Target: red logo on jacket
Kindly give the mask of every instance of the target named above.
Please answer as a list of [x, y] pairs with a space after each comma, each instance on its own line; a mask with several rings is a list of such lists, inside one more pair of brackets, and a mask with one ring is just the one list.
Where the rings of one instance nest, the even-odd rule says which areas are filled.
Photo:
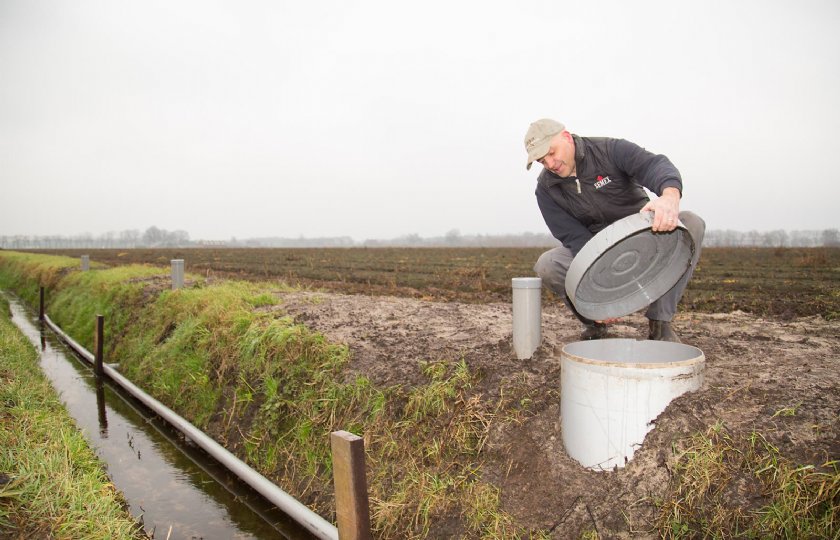
[[600, 175], [598, 175], [595, 183], [594, 184], [595, 189], [599, 189], [607, 184], [611, 182], [611, 180], [608, 176], [604, 177]]

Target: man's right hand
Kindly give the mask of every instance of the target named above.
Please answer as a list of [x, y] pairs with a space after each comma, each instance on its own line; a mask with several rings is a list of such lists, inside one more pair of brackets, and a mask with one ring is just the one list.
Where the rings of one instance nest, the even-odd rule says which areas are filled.
[[668, 187], [663, 190], [662, 195], [655, 199], [648, 202], [639, 212], [654, 211], [654, 217], [652, 225], [653, 232], [669, 232], [675, 229], [678, 224], [679, 214], [680, 192], [677, 188]]

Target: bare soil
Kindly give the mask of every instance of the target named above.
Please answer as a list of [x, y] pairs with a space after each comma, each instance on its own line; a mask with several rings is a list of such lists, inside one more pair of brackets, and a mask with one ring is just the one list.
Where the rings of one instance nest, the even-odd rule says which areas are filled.
[[[286, 313], [332, 340], [347, 344], [352, 352], [351, 371], [363, 373], [378, 383], [412, 385], [425, 382], [418, 363], [425, 360], [463, 360], [482, 377], [476, 390], [489, 400], [497, 397], [503, 380], [518, 376], [533, 390], [531, 414], [520, 424], [502, 429], [491, 426], [482, 472], [484, 479], [502, 488], [502, 509], [513, 515], [522, 527], [551, 530], [553, 538], [578, 537], [583, 531], [595, 530], [604, 538], [635, 538], [659, 536], [650, 529], [655, 510], [652, 500], [666, 492], [675, 458], [671, 444], [721, 421], [734, 436], [758, 431], [779, 448], [780, 454], [799, 464], [821, 465], [840, 456], [840, 321], [813, 317], [774, 321], [738, 311], [724, 314], [680, 313], [673, 323], [684, 343], [700, 348], [706, 355], [705, 381], [700, 390], [677, 398], [655, 421], [655, 426], [626, 468], [610, 472], [595, 472], [584, 469], [564, 452], [560, 416], [560, 355], [563, 345], [578, 340], [579, 324], [560, 302], [543, 306], [542, 345], [530, 360], [518, 361], [511, 347], [512, 316], [510, 303], [469, 304], [387, 296], [347, 295], [323, 292], [278, 293]], [[611, 337], [645, 339], [648, 320], [636, 313], [611, 326]], [[746, 479], [731, 497], [734, 504], [750, 507], [764, 496]], [[795, 415], [775, 414], [789, 407]]]

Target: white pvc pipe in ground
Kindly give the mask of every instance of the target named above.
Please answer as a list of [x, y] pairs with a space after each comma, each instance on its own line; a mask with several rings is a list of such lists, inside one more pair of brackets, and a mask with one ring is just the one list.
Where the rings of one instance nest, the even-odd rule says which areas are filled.
[[80, 264], [82, 272], [83, 271], [88, 271], [90, 267], [89, 255], [83, 255], [82, 254]]
[[184, 259], [172, 259], [171, 265], [172, 290], [174, 290], [182, 288], [184, 284]]
[[540, 345], [541, 339], [541, 278], [536, 277], [512, 278], [513, 302], [513, 346], [518, 359], [529, 359]]
[[682, 344], [658, 341], [639, 341], [631, 339], [607, 339], [603, 340], [574, 342], [565, 346], [561, 354], [561, 413], [562, 439], [567, 453], [585, 467], [596, 470], [608, 470], [625, 465], [641, 445], [646, 435], [654, 426], [652, 422], [661, 414], [672, 400], [686, 392], [699, 389], [702, 384], [705, 358], [701, 349]]

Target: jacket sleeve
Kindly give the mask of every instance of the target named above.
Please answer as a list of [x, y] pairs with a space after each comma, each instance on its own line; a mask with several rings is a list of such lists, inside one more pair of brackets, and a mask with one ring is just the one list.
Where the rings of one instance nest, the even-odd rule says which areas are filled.
[[542, 185], [538, 184], [536, 191], [537, 202], [546, 224], [552, 235], [574, 254], [575, 256], [594, 234], [553, 200]]
[[682, 195], [683, 189], [681, 175], [677, 169], [666, 156], [654, 154], [631, 142], [623, 139], [613, 139], [610, 151], [612, 162], [630, 176], [637, 183], [647, 188], [657, 195], [661, 195], [664, 189], [668, 187], [676, 187]]

